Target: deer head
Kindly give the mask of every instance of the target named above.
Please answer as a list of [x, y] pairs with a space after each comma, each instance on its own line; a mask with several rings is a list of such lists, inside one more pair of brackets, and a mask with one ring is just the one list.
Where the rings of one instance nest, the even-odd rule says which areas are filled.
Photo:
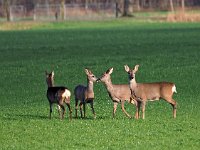
[[110, 80], [110, 75], [112, 74], [113, 70], [113, 68], [108, 69], [107, 71], [103, 73], [101, 77], [97, 79], [97, 82], [102, 81], [102, 82], [106, 82]]
[[46, 71], [45, 72], [46, 76], [46, 80], [48, 87], [53, 87], [54, 85], [54, 71], [53, 71], [49, 73]]
[[128, 74], [129, 80], [131, 80], [135, 79], [135, 73], [138, 71], [139, 65], [137, 65], [133, 68], [135, 69], [131, 69], [127, 66], [129, 65], [124, 65], [125, 70]]
[[97, 81], [97, 77], [92, 73], [92, 71], [86, 68], [85, 67], [85, 72], [87, 76], [87, 78], [89, 81], [96, 82]]

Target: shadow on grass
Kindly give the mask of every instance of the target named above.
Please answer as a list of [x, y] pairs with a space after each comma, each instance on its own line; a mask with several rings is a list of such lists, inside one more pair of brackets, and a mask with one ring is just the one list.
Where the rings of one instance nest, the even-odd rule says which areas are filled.
[[7, 115], [3, 116], [3, 119], [6, 120], [11, 120], [9, 121], [16, 120], [29, 120], [33, 119], [38, 120], [45, 120], [50, 118], [47, 116], [39, 115], [25, 114], [20, 114], [16, 115], [15, 113], [15, 115], [11, 114], [5, 114]]
[[[6, 114], [3, 116], [2, 117], [3, 120], [11, 121], [15, 120], [60, 120], [60, 117], [58, 116], [53, 116], [51, 117], [53, 118], [49, 119], [49, 116], [47, 116], [39, 114], [38, 115], [36, 114], [13, 114], [10, 113]], [[93, 121], [98, 120], [104, 120], [111, 119], [110, 116], [98, 116], [95, 118], [92, 116], [86, 116], [85, 118], [81, 118], [79, 115], [77, 118], [74, 116], [72, 116], [72, 120], [89, 120], [87, 121], [92, 120], [90, 121], [95, 120]], [[66, 114], [64, 120], [69, 120], [69, 116], [66, 116]]]
[[89, 117], [86, 116], [85, 118], [81, 118], [79, 115], [77, 118], [74, 116], [71, 118], [74, 120], [102, 120], [111, 119], [110, 116], [98, 116], [95, 118], [92, 116], [87, 116]]

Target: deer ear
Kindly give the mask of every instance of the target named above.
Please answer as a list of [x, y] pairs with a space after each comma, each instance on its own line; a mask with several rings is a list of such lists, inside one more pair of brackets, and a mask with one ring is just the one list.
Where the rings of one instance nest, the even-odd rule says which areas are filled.
[[113, 70], [113, 68], [111, 68], [108, 70], [108, 74], [112, 74]]
[[51, 72], [53, 73], [51, 73], [54, 78], [54, 71]]
[[91, 72], [89, 69], [85, 68], [85, 72], [88, 76]]
[[138, 70], [139, 66], [140, 65], [136, 65], [134, 69], [135, 74]]
[[129, 69], [128, 65], [124, 65], [125, 71], [128, 72], [129, 72], [130, 68]]

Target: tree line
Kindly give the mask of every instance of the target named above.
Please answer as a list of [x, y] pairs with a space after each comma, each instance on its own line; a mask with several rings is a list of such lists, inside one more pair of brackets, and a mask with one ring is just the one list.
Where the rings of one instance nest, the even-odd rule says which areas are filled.
[[173, 12], [174, 11], [176, 7], [180, 7], [184, 10], [185, 7], [196, 7], [200, 6], [200, 0], [0, 0], [0, 16], [5, 17], [6, 17], [9, 22], [10, 18], [10, 12], [9, 10], [12, 5], [22, 5], [26, 8], [27, 12], [33, 10], [36, 4], [41, 4], [45, 5], [58, 4], [62, 6], [64, 6], [66, 4], [74, 4], [72, 3], [80, 4], [84, 4], [86, 5], [90, 3], [116, 3], [117, 11], [123, 15], [121, 16], [126, 16], [130, 15], [130, 11], [129, 10], [130, 6], [134, 6], [134, 10], [132, 11], [141, 11], [147, 9], [152, 9], [169, 10]]

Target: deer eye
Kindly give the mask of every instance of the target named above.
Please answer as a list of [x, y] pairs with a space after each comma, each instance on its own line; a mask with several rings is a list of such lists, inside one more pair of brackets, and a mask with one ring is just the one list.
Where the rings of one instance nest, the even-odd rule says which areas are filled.
[[94, 78], [96, 76], [93, 75], [92, 77]]

